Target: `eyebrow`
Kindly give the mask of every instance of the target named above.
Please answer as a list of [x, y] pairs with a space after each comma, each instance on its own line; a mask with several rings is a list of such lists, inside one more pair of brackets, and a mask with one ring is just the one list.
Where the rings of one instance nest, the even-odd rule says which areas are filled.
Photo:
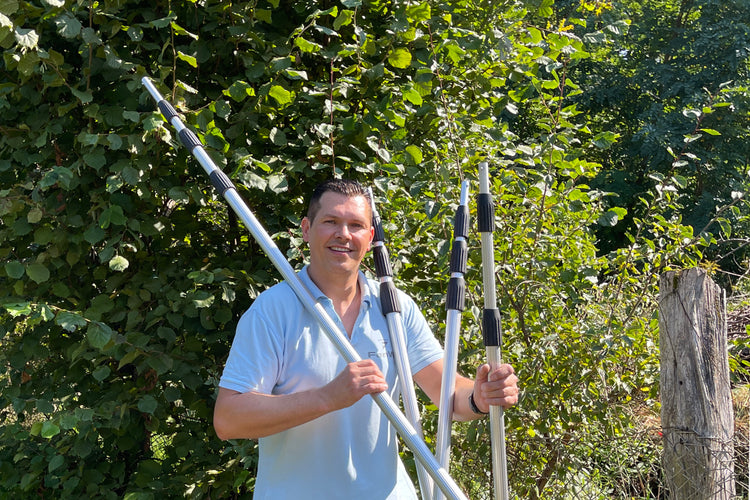
[[359, 216], [351, 218], [347, 216], [343, 216], [338, 214], [332, 213], [319, 213], [315, 218], [316, 220], [321, 219], [344, 219], [354, 221], [362, 224], [365, 226], [369, 225], [371, 222], [366, 216], [360, 217]]

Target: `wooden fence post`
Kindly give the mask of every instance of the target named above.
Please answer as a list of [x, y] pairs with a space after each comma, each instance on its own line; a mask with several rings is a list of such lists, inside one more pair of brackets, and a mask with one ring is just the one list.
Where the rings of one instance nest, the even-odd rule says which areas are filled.
[[663, 273], [660, 280], [659, 317], [661, 364], [661, 413], [664, 451], [662, 464], [665, 482], [672, 498], [683, 500], [731, 500], [735, 495], [733, 438], [734, 422], [727, 350], [725, 298], [723, 292], [702, 269], [694, 268], [683, 271]]

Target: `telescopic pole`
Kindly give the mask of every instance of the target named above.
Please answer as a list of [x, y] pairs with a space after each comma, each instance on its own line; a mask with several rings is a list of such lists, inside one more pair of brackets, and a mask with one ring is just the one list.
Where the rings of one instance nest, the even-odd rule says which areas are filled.
[[[347, 337], [330, 317], [323, 306], [316, 301], [302, 283], [289, 263], [238, 193], [233, 183], [215, 164], [206, 152], [197, 136], [189, 129], [184, 126], [172, 105], [164, 99], [148, 77], [142, 77], [142, 83], [154, 99], [163, 115], [178, 133], [181, 141], [191, 152], [205, 170], [214, 186], [240, 218], [277, 269], [293, 290], [305, 309], [313, 315], [324, 328], [325, 333], [348, 363], [359, 361], [361, 358], [348, 341]], [[417, 460], [422, 464], [444, 493], [451, 499], [468, 500], [456, 483], [438, 463], [426, 445], [386, 392], [371, 394], [374, 400], [414, 454]]]
[[[422, 440], [423, 438], [420, 414], [417, 403], [417, 399], [408, 356], [400, 304], [393, 280], [393, 275], [388, 253], [385, 243], [385, 236], [381, 219], [376, 207], [371, 189], [369, 190], [374, 234], [372, 246], [376, 273], [380, 283], [380, 293], [381, 309], [386, 319], [393, 348], [395, 362], [399, 379], [404, 409], [407, 417]], [[423, 500], [429, 500], [434, 486], [424, 467], [417, 463], [417, 473]]]
[[[479, 177], [480, 187], [477, 203], [479, 231], [481, 235], [482, 261], [484, 297], [484, 308], [482, 322], [484, 343], [488, 363], [492, 370], [501, 364], [501, 356], [502, 334], [500, 313], [496, 306], [494, 252], [493, 238], [494, 226], [494, 203], [490, 194], [488, 166], [487, 162], [479, 162]], [[507, 500], [509, 496], [505, 444], [503, 407], [492, 405], [490, 409], [490, 426], [495, 500]]]
[[[441, 388], [436, 445], [436, 454], [438, 462], [447, 470], [449, 469], [451, 438], [451, 427], [454, 404], [458, 349], [461, 325], [461, 314], [465, 306], [465, 285], [464, 276], [466, 272], [468, 255], [467, 240], [469, 228], [469, 210], [468, 206], [469, 186], [469, 181], [465, 180], [462, 184], [459, 205], [456, 210], [454, 221], [454, 237], [451, 250], [450, 275], [446, 299], [446, 336], [444, 348], [445, 353]], [[440, 500], [444, 498], [440, 491], [436, 489], [435, 494], [435, 500]]]

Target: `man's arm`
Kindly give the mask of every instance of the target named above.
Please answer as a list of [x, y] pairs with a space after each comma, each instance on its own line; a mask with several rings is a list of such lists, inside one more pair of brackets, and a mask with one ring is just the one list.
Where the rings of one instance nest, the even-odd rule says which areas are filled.
[[[478, 368], [476, 380], [472, 380], [456, 373], [456, 388], [453, 407], [453, 420], [460, 421], [466, 421], [479, 418], [483, 415], [473, 412], [469, 402], [469, 397], [474, 393], [474, 401], [478, 409], [483, 412], [489, 412], [489, 405], [499, 405], [507, 408], [517, 403], [518, 395], [517, 378], [512, 367], [506, 364], [500, 366], [490, 375], [490, 367], [485, 363]], [[432, 363], [415, 374], [413, 378], [435, 405], [439, 405], [441, 383], [442, 385], [443, 359]]]
[[372, 360], [364, 360], [355, 363], [351, 363], [330, 383], [320, 388], [284, 395], [271, 395], [254, 392], [242, 393], [224, 388], [219, 388], [214, 413], [214, 427], [219, 439], [255, 439], [271, 435], [305, 423], [333, 411], [350, 406], [367, 394], [381, 392], [387, 389], [385, 378]]

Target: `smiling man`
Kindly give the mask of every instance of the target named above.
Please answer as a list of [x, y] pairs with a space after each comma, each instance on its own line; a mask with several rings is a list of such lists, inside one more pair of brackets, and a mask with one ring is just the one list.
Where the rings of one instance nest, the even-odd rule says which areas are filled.
[[[309, 263], [299, 274], [300, 280], [346, 334], [362, 361], [347, 364], [287, 284], [282, 282], [263, 292], [241, 318], [219, 386], [214, 416], [214, 428], [221, 439], [259, 439], [259, 460], [254, 499], [416, 499], [415, 490], [398, 456], [396, 432], [369, 394], [387, 391], [397, 401], [399, 394], [387, 324], [380, 307], [379, 283], [366, 277], [359, 269], [373, 238], [370, 203], [367, 192], [359, 183], [348, 180], [331, 180], [315, 188], [300, 228], [309, 247]], [[413, 300], [399, 291], [409, 361], [416, 381], [433, 402], [439, 402], [443, 351]], [[458, 375], [453, 419], [466, 420], [483, 417], [491, 405], [511, 406], [518, 401], [517, 379], [510, 365], [502, 365], [490, 373], [489, 365], [481, 365], [474, 381]]]

